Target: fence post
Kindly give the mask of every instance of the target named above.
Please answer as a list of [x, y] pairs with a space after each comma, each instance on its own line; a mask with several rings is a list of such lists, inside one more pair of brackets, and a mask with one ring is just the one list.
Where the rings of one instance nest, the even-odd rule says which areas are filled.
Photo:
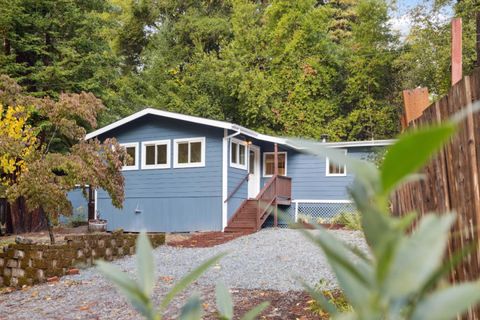
[[299, 202], [295, 202], [295, 207], [294, 218], [294, 222], [297, 223], [298, 221], [298, 212]]

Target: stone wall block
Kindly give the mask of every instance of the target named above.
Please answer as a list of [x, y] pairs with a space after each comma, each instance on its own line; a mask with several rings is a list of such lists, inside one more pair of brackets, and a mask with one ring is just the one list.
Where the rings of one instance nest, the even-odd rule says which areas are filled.
[[12, 273], [12, 277], [16, 277], [19, 278], [24, 277], [25, 273], [25, 271], [23, 269], [19, 268], [12, 268], [11, 275]]
[[21, 250], [14, 250], [14, 258], [17, 259], [21, 259], [25, 257], [25, 251]]
[[7, 262], [6, 267], [9, 268], [14, 268], [18, 267], [18, 260], [11, 258], [12, 259], [8, 259]]

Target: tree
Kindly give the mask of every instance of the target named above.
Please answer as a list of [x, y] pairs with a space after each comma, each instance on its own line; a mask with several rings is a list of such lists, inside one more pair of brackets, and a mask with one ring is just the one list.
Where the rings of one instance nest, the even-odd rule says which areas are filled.
[[450, 28], [450, 19], [446, 17], [443, 10], [448, 6], [452, 6], [454, 16], [461, 17], [463, 26], [463, 74], [470, 74], [475, 66], [476, 56], [475, 45], [476, 41], [475, 16], [476, 12], [480, 11], [480, 2], [473, 0], [454, 1], [450, 0], [437, 0], [434, 7], [429, 8], [422, 4], [412, 10], [411, 15], [413, 22], [413, 26], [406, 40], [404, 51], [397, 62], [400, 68], [399, 78], [404, 88], [414, 88], [418, 86], [427, 87], [435, 98], [440, 97], [447, 93], [451, 85], [451, 51]]
[[93, 128], [96, 127], [96, 115], [104, 106], [92, 93], [69, 94], [61, 93], [57, 101], [50, 98], [39, 98], [23, 95], [20, 87], [8, 78], [3, 75], [0, 79], [0, 104], [5, 102], [8, 107], [2, 108], [0, 132], [0, 174], [2, 186], [0, 197], [6, 196], [11, 203], [20, 197], [25, 198], [29, 210], [39, 208], [45, 212], [51, 243], [55, 242], [51, 220], [60, 214], [69, 215], [73, 210], [67, 194], [77, 186], [88, 185], [93, 188], [101, 188], [108, 192], [115, 207], [122, 207], [124, 195], [124, 180], [121, 170], [126, 153], [114, 139], [107, 139], [102, 143], [97, 140], [85, 141], [85, 130], [82, 123]]

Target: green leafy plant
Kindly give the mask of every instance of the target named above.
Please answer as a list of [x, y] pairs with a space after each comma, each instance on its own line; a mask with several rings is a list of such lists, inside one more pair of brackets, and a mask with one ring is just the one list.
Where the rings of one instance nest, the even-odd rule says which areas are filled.
[[[172, 300], [180, 293], [196, 280], [210, 267], [218, 262], [225, 254], [220, 254], [209, 259], [183, 278], [166, 294], [158, 307], [154, 306], [152, 299], [153, 291], [156, 280], [155, 275], [155, 266], [150, 241], [145, 233], [141, 233], [137, 239], [136, 248], [137, 276], [136, 280], [132, 279], [117, 267], [109, 263], [102, 261], [96, 262], [99, 271], [117, 287], [120, 293], [124, 295], [133, 307], [144, 317], [149, 320], [161, 320], [164, 313]], [[216, 287], [216, 301], [219, 319], [226, 320], [233, 319], [233, 304], [231, 296], [225, 285], [219, 283]], [[187, 320], [194, 320], [201, 319], [203, 311], [200, 298], [197, 294], [193, 294], [181, 309], [180, 319]], [[244, 320], [254, 320], [268, 305], [267, 301], [260, 304], [245, 314], [241, 319]]]
[[[352, 308], [342, 291], [337, 288], [333, 289], [328, 288], [332, 286], [329, 282], [322, 278], [315, 287], [315, 291], [319, 294], [324, 296], [328, 302], [335, 306], [335, 308], [341, 312], [348, 312], [352, 310]], [[315, 299], [311, 299], [313, 300], [308, 301], [309, 309], [313, 314], [317, 315], [323, 319], [329, 316], [329, 314]]]
[[[429, 214], [413, 223], [416, 217], [414, 213], [401, 218], [390, 216], [388, 206], [390, 193], [402, 183], [419, 177], [416, 173], [454, 133], [457, 125], [451, 121], [441, 125], [422, 128], [405, 134], [388, 150], [379, 170], [374, 164], [358, 159], [348, 159], [340, 152], [325, 149], [317, 144], [291, 141], [293, 145], [301, 146], [310, 153], [328, 157], [339, 164], [347, 164], [351, 172], [355, 172], [356, 178], [350, 190], [351, 195], [360, 213], [363, 230], [371, 254], [367, 255], [358, 249], [346, 245], [320, 226], [318, 234], [304, 231], [305, 236], [318, 245], [324, 252], [343, 292], [353, 310], [348, 312], [342, 312], [325, 296], [309, 286], [305, 286], [317, 303], [335, 319], [363, 319], [367, 320], [382, 319], [441, 320], [453, 319], [480, 301], [480, 281], [475, 281], [449, 286], [444, 280], [451, 267], [462, 260], [456, 257], [445, 263], [444, 257], [450, 229], [455, 219], [455, 214], [451, 213], [439, 215]], [[408, 232], [413, 227], [413, 232]]]
[[339, 214], [334, 217], [331, 221], [331, 223], [336, 224], [344, 225], [346, 229], [351, 230], [360, 230], [362, 229], [361, 222], [361, 215], [356, 212], [340, 212]]

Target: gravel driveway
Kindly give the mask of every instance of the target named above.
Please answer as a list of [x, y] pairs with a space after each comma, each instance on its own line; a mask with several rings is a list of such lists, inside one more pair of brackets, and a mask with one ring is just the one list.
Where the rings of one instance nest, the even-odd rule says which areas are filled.
[[[265, 229], [260, 232], [211, 248], [180, 248], [165, 246], [157, 248], [154, 252], [159, 280], [155, 289], [155, 299], [159, 301], [171, 285], [202, 262], [216, 254], [224, 252], [229, 254], [194, 284], [192, 289], [211, 298], [214, 284], [218, 281], [223, 281], [229, 288], [248, 289], [271, 289], [280, 291], [303, 290], [295, 279], [298, 275], [312, 285], [323, 279], [329, 282], [334, 282], [334, 278], [322, 253], [318, 248], [303, 237], [297, 230], [285, 229]], [[38, 285], [23, 291], [17, 291], [10, 294], [0, 295], [0, 319], [138, 319], [138, 316], [108, 282], [102, 278], [94, 268], [82, 270], [80, 275], [62, 277], [59, 283]], [[346, 242], [366, 250], [365, 242], [359, 232], [337, 230], [332, 232]], [[128, 257], [114, 262], [124, 270], [133, 274], [135, 269], [135, 257]], [[181, 296], [173, 303], [169, 313], [175, 315], [186, 296]]]

